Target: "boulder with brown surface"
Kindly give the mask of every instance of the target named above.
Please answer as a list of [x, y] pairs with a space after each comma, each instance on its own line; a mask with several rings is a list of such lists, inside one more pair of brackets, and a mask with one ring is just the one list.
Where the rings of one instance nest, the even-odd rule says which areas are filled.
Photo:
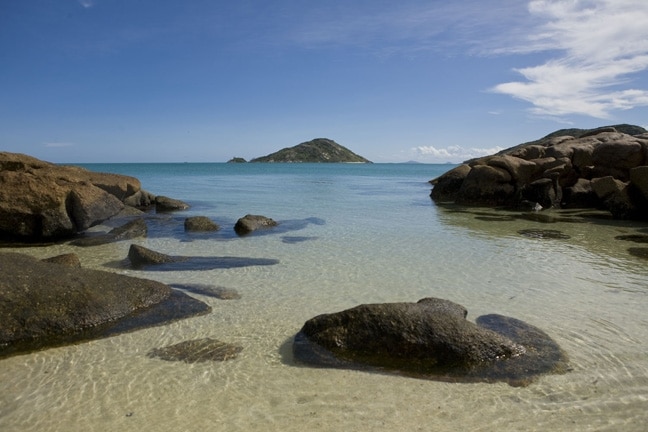
[[140, 190], [140, 182], [136, 178], [112, 174], [94, 173], [78, 167], [62, 166], [42, 161], [26, 155], [4, 152], [0, 152], [0, 236], [5, 238], [28, 241], [54, 240], [69, 237], [117, 214], [124, 206], [122, 199]]
[[572, 208], [587, 207], [608, 209], [617, 218], [648, 219], [648, 135], [645, 129], [629, 125], [618, 125], [591, 130], [573, 130], [559, 131], [540, 140], [520, 145], [497, 154], [469, 161], [431, 181], [433, 188], [430, 197], [437, 202], [449, 202], [465, 205], [523, 208], [530, 202], [545, 208]]
[[0, 239], [12, 241], [33, 242], [56, 241], [70, 238], [114, 216], [124, 213], [124, 209], [148, 207], [155, 205], [159, 211], [169, 211], [189, 208], [186, 203], [166, 197], [156, 196], [142, 190], [140, 182], [137, 178], [117, 174], [93, 172], [78, 166], [63, 166], [43, 161], [27, 155], [0, 151]]

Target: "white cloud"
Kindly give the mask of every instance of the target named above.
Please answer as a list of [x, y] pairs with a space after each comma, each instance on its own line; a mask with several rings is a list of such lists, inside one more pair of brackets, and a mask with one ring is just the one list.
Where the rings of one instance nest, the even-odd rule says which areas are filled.
[[94, 0], [78, 0], [79, 4], [83, 7], [86, 8], [90, 8], [94, 6], [95, 2]]
[[532, 103], [532, 113], [542, 116], [562, 116], [572, 114], [586, 115], [597, 118], [611, 118], [614, 111], [620, 111], [648, 105], [648, 89], [631, 88], [637, 73], [648, 70], [648, 0], [534, 0], [529, 3], [529, 13], [543, 19], [545, 23], [532, 29], [526, 39], [520, 44], [501, 48], [493, 52], [515, 54], [546, 52], [555, 55], [545, 63], [515, 70], [526, 80], [499, 84], [493, 88], [494, 92], [505, 94]]
[[465, 148], [458, 146], [437, 147], [430, 145], [428, 146], [419, 146], [411, 149], [416, 156], [417, 160], [433, 162], [462, 162], [469, 159], [493, 154], [505, 149], [501, 147], [485, 148]]

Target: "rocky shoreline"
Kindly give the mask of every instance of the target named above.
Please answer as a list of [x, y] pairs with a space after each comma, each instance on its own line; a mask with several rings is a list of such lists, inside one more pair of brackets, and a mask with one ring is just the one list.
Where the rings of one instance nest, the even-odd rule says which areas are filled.
[[[481, 317], [476, 324], [465, 321], [466, 309], [447, 300], [428, 298], [415, 303], [360, 305], [349, 311], [315, 317], [307, 322], [293, 340], [295, 359], [314, 366], [344, 365], [365, 370], [393, 370], [419, 378], [474, 382], [506, 381], [513, 385], [528, 385], [536, 376], [546, 373], [565, 373], [568, 369], [566, 355], [545, 333], [521, 321], [496, 315]], [[211, 307], [189, 294], [195, 293], [223, 299], [239, 299], [237, 292], [217, 287], [182, 284], [173, 286], [107, 271], [82, 268], [78, 257], [71, 253], [41, 260], [11, 252], [0, 255], [0, 357], [108, 336], [211, 312]], [[139, 180], [125, 176], [95, 173], [77, 167], [62, 167], [22, 155], [0, 153], [0, 235], [4, 240], [28, 243], [69, 241], [72, 246], [89, 247], [148, 236], [149, 212], [164, 213], [187, 209], [189, 204], [166, 197], [157, 197], [141, 189]], [[132, 270], [189, 271], [278, 264], [276, 259], [223, 256], [190, 257], [164, 254], [132, 243], [127, 256], [115, 266]], [[149, 352], [149, 357], [184, 362], [221, 361], [234, 359], [244, 347], [210, 338], [185, 341]], [[238, 236], [279, 233], [322, 221], [315, 219], [277, 222], [265, 216], [248, 214], [238, 220], [231, 230]], [[194, 216], [183, 220], [165, 219], [164, 223], [183, 227], [184, 231], [208, 235], [222, 228], [207, 218]], [[109, 220], [124, 222], [106, 233], [84, 236], [86, 229]]]
[[[578, 136], [553, 134], [535, 142], [520, 145], [493, 155], [465, 162], [430, 182], [433, 186], [430, 197], [438, 204], [449, 203], [467, 206], [501, 207], [537, 211], [548, 209], [568, 209], [587, 208], [608, 210], [614, 218], [648, 220], [648, 131], [635, 126], [621, 125], [616, 127], [606, 127], [581, 132]], [[632, 135], [619, 130], [642, 133]]]

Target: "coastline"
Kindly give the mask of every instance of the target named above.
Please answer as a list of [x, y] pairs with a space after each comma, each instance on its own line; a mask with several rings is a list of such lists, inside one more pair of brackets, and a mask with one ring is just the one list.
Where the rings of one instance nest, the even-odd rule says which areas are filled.
[[[113, 269], [167, 283], [211, 284], [238, 290], [242, 299], [230, 302], [197, 295], [215, 310], [212, 314], [115, 337], [1, 360], [0, 426], [8, 431], [79, 429], [102, 430], [141, 428], [164, 430], [219, 428], [230, 430], [393, 430], [405, 428], [531, 430], [589, 430], [593, 428], [640, 430], [647, 419], [644, 407], [648, 372], [643, 314], [646, 304], [645, 261], [626, 252], [632, 244], [614, 237], [643, 231], [643, 225], [627, 222], [595, 225], [560, 221], [549, 223], [504, 217], [500, 213], [478, 209], [458, 213], [433, 205], [427, 197], [429, 170], [382, 173], [380, 165], [369, 178], [364, 166], [355, 173], [330, 167], [306, 173], [277, 166], [271, 173], [218, 174], [213, 166], [174, 176], [151, 165], [141, 178], [145, 187], [189, 200], [192, 210], [167, 218], [174, 226], [188, 214], [205, 214], [226, 225], [245, 213], [259, 211], [283, 223], [315, 217], [323, 221], [289, 233], [261, 235], [240, 239], [222, 233], [206, 238], [177, 235], [177, 231], [155, 232], [136, 243], [164, 252], [191, 256], [224, 255], [279, 259], [277, 266], [180, 273]], [[471, 320], [480, 315], [495, 312], [519, 318], [544, 329], [569, 353], [573, 371], [565, 375], [547, 376], [525, 389], [501, 384], [457, 384], [354, 371], [309, 368], [294, 364], [288, 342], [309, 317], [369, 302], [412, 301], [430, 295], [450, 299], [466, 306]], [[229, 362], [191, 365], [148, 358], [147, 352], [188, 338], [210, 337], [244, 346], [238, 358]], [[129, 241], [94, 247], [80, 255], [83, 267], [102, 268], [126, 257]], [[571, 236], [567, 240], [524, 237], [518, 231], [534, 227], [559, 231]], [[63, 244], [44, 248], [27, 248], [22, 251], [42, 258], [79, 249]], [[307, 239], [293, 244], [283, 240], [296, 235]]]

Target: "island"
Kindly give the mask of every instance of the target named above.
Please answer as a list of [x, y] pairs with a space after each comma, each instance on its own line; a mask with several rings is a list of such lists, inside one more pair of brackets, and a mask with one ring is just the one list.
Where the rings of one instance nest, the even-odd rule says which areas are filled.
[[350, 150], [330, 139], [324, 138], [317, 138], [310, 141], [304, 142], [293, 147], [283, 149], [269, 155], [252, 159], [250, 162], [262, 162], [271, 163], [275, 162], [284, 163], [372, 163], [363, 157], [356, 154]]

